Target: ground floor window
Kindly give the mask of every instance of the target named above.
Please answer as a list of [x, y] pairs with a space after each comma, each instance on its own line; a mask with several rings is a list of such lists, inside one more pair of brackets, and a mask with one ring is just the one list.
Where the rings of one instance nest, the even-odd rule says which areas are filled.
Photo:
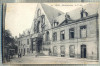
[[69, 48], [69, 53], [70, 57], [75, 57], [75, 46], [74, 45], [70, 45]]
[[65, 47], [63, 46], [60, 47], [61, 53], [61, 57], [64, 57], [65, 55]]
[[56, 57], [57, 53], [57, 47], [55, 45], [53, 48], [53, 55], [55, 55]]
[[24, 49], [21, 49], [21, 54], [23, 50]]
[[29, 53], [29, 48], [27, 48], [27, 53]]

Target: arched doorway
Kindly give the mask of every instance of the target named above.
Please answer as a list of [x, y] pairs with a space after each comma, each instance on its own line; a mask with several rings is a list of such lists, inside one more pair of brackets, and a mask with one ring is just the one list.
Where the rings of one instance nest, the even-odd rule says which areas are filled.
[[86, 58], [86, 45], [81, 45], [81, 58]]

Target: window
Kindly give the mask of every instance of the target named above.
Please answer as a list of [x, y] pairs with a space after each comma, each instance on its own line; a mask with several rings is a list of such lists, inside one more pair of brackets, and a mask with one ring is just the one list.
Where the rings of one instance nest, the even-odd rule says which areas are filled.
[[21, 54], [23, 50], [24, 49], [21, 49]]
[[40, 21], [38, 21], [37, 28], [37, 33], [41, 32], [41, 25]]
[[19, 42], [19, 47], [20, 45], [20, 40]]
[[45, 30], [45, 16], [43, 14], [42, 17], [43, 15], [42, 20], [41, 27], [41, 31], [44, 32]]
[[74, 29], [75, 28], [71, 28], [70, 30], [69, 28], [69, 39], [73, 39], [74, 37], [74, 32], [75, 34]]
[[75, 55], [75, 46], [74, 45], [70, 45], [69, 48], [69, 53], [70, 57], [74, 57]]
[[87, 28], [85, 24], [84, 26], [80, 26], [80, 38], [84, 38], [87, 37]]
[[43, 23], [45, 23], [45, 15], [43, 18]]
[[61, 35], [60, 39], [63, 40], [65, 39], [65, 31], [63, 31], [65, 30], [61, 31], [60, 35], [61, 33], [60, 37]]
[[19, 48], [19, 52], [20, 54], [20, 50]]
[[60, 47], [61, 53], [61, 57], [64, 57], [65, 55], [65, 47], [63, 46]]
[[29, 53], [29, 48], [27, 48], [27, 53]]
[[27, 39], [27, 44], [29, 44], [29, 39]]
[[49, 41], [49, 31], [47, 31], [46, 34], [46, 41]]
[[39, 8], [37, 12], [37, 17], [41, 16], [41, 10]]
[[56, 27], [59, 23], [60, 22], [54, 22], [54, 27]]
[[57, 41], [57, 32], [56, 32], [54, 33], [53, 34], [53, 41]]
[[53, 55], [56, 56], [57, 54], [57, 47], [55, 45], [53, 48]]

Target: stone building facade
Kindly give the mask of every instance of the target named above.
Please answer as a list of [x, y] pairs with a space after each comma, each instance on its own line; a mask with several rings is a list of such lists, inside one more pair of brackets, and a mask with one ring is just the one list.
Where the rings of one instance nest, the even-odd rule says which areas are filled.
[[[87, 5], [82, 8], [79, 8], [69, 12], [65, 13], [62, 12], [56, 9], [45, 4], [38, 4], [37, 7], [35, 15], [31, 29], [27, 31], [28, 33], [25, 37], [23, 33], [18, 39], [19, 45], [19, 52], [20, 52], [24, 55], [29, 54], [27, 53], [32, 53], [45, 55], [56, 56], [72, 58], [79, 58], [96, 59], [97, 61], [98, 57], [98, 53], [99, 39], [98, 35], [99, 31], [98, 26], [99, 17], [99, 13], [97, 11], [98, 6], [96, 3], [95, 7], [93, 4]], [[93, 8], [92, 9], [88, 7], [93, 6]]]

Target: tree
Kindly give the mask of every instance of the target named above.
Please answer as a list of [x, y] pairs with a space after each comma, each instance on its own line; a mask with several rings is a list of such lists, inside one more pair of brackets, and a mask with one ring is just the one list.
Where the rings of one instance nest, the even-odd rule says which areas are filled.
[[12, 35], [9, 30], [4, 30], [3, 35], [3, 39], [4, 37], [3, 42], [4, 43], [3, 46], [5, 47], [3, 47], [6, 52], [3, 52], [4, 55], [2, 55], [6, 57], [6, 61], [8, 59], [9, 51], [9, 49], [15, 49], [15, 52], [17, 52], [17, 46], [15, 44], [15, 40], [13, 36]]
[[7, 45], [15, 41], [13, 40], [15, 39], [13, 39], [9, 30], [5, 30], [4, 33], [4, 41], [5, 43], [3, 44]]

